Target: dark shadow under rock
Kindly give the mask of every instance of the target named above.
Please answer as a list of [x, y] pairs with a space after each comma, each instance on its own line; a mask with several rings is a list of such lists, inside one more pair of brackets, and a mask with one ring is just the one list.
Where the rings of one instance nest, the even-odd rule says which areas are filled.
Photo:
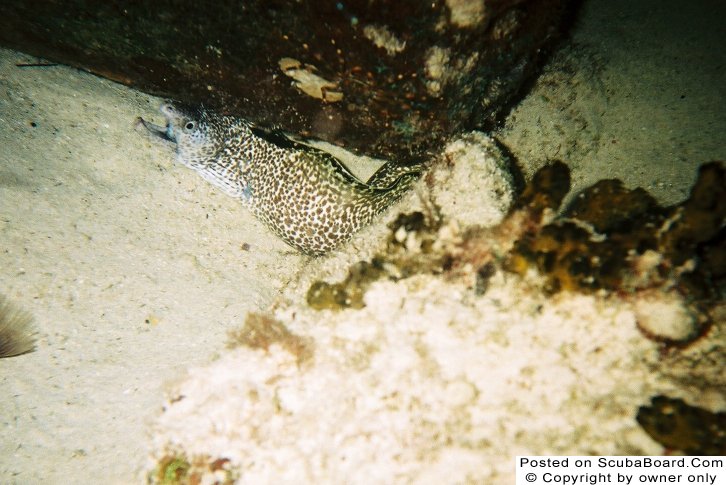
[[154, 2], [111, 2], [90, 4], [77, 0], [71, 2], [10, 0], [0, 3], [0, 45], [78, 67], [131, 86], [188, 103], [203, 103], [262, 124], [331, 142], [363, 154], [409, 162], [417, 160], [452, 134], [480, 127], [499, 116], [536, 71], [545, 51], [562, 33], [576, 0], [451, 0], [430, 2], [381, 0], [352, 0], [345, 2], [297, 2], [287, 1], [203, 2], [162, 0]]

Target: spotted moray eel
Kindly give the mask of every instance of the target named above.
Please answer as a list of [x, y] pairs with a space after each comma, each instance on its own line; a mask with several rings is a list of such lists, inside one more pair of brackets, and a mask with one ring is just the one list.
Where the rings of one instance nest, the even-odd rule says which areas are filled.
[[226, 194], [238, 198], [275, 233], [294, 248], [311, 255], [321, 255], [337, 247], [399, 198], [419, 175], [420, 167], [401, 167], [391, 163], [385, 164], [365, 183], [357, 178], [337, 159], [328, 153], [293, 140], [281, 132], [262, 129], [242, 118], [219, 114], [201, 107], [188, 107], [175, 104], [163, 104], [160, 110], [166, 119], [166, 126], [153, 124], [139, 117], [139, 122], [151, 133], [176, 144], [177, 162], [198, 172], [204, 179], [223, 190]]

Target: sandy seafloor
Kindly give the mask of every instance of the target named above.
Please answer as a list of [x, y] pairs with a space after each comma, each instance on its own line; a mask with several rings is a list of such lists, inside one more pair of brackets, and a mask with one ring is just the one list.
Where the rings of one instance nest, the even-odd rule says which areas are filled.
[[[265, 310], [308, 261], [275, 238], [234, 200], [226, 197], [191, 172], [172, 163], [172, 148], [155, 142], [133, 127], [136, 116], [157, 120], [160, 100], [68, 67], [20, 68], [15, 65], [36, 60], [23, 54], [0, 49], [0, 292], [34, 315], [39, 342], [35, 353], [0, 361], [0, 483], [135, 483], [141, 480], [151, 445], [151, 426], [160, 413], [166, 391], [192, 367], [207, 365], [223, 354], [228, 330], [239, 326], [248, 311]], [[575, 186], [582, 188], [603, 177], [620, 177], [629, 187], [644, 186], [663, 203], [671, 204], [686, 197], [700, 163], [726, 157], [726, 26], [726, 8], [721, 1], [676, 2], [615, 0], [587, 3], [571, 40], [551, 62], [531, 93], [513, 112], [497, 136], [518, 158], [527, 176], [551, 157], [563, 159], [572, 169]]]

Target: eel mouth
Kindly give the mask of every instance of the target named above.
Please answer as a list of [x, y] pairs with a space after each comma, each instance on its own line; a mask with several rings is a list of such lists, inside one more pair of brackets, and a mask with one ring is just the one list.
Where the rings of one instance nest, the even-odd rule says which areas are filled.
[[137, 124], [143, 125], [144, 127], [150, 134], [158, 137], [165, 141], [174, 143], [178, 142], [175, 135], [175, 124], [178, 125], [183, 116], [174, 106], [171, 102], [167, 102], [160, 106], [160, 111], [166, 120], [166, 125], [158, 125], [145, 120], [141, 117], [137, 117]]
[[158, 125], [145, 120], [142, 117], [137, 118], [137, 123], [142, 125], [149, 133], [162, 139], [166, 141], [175, 143], [176, 140], [173, 134], [173, 129], [170, 122], [165, 125]]

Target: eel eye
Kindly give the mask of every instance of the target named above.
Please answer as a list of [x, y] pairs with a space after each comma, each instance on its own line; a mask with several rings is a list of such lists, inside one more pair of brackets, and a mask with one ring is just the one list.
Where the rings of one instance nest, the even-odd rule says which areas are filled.
[[196, 123], [193, 121], [187, 121], [184, 126], [184, 131], [187, 133], [191, 133], [196, 127]]

